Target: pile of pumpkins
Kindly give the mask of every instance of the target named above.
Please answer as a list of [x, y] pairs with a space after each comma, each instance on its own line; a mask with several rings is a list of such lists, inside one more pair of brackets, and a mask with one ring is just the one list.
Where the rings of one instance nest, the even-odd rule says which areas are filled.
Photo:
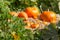
[[[26, 22], [28, 19], [28, 18], [39, 19], [39, 20], [51, 23], [56, 23], [56, 13], [52, 11], [44, 11], [41, 13], [37, 7], [27, 7], [27, 9], [26, 7], [24, 11], [22, 11], [18, 12], [18, 13], [14, 11], [13, 11], [9, 13], [13, 16], [16, 16], [20, 18], [24, 18]], [[35, 28], [35, 27], [34, 23], [32, 26], [34, 26], [31, 28]]]

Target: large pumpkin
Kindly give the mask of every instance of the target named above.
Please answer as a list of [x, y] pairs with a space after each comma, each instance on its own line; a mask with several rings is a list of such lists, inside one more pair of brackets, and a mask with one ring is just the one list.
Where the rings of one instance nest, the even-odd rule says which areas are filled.
[[42, 19], [44, 21], [55, 23], [56, 21], [56, 13], [52, 11], [45, 11], [40, 15], [40, 19]]
[[28, 17], [37, 18], [40, 12], [39, 11], [37, 7], [27, 7], [25, 10], [26, 14], [27, 12]]

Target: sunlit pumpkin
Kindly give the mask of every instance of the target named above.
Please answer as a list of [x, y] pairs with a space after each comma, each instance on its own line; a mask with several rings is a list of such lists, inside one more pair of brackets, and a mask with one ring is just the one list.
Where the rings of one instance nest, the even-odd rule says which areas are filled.
[[28, 18], [28, 17], [26, 13], [22, 11], [22, 13], [21, 11], [18, 15], [18, 17], [23, 18], [27, 20]]
[[9, 12], [9, 14], [13, 16], [18, 16], [18, 14], [14, 11]]
[[55, 23], [56, 21], [56, 13], [52, 11], [45, 11], [40, 15], [40, 19], [42, 19], [43, 21], [52, 22], [50, 23]]
[[37, 7], [27, 7], [25, 10], [26, 14], [27, 12], [28, 17], [37, 18], [40, 13]]

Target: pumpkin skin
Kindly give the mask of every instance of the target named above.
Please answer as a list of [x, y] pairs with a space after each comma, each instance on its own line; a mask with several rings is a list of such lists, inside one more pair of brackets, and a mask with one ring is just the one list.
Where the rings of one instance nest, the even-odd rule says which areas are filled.
[[52, 11], [45, 11], [40, 15], [40, 19], [42, 19], [43, 21], [52, 22], [50, 23], [55, 23], [56, 21], [56, 13]]
[[26, 13], [22, 11], [22, 13], [21, 11], [18, 15], [19, 18], [23, 18], [27, 20], [28, 18], [27, 14]]
[[37, 7], [27, 7], [25, 10], [26, 14], [27, 12], [28, 17], [31, 17], [36, 19], [40, 13]]

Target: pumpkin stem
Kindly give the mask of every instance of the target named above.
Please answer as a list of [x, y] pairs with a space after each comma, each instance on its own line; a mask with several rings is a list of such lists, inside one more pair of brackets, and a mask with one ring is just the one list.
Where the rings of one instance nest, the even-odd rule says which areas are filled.
[[41, 14], [43, 12], [42, 7], [40, 4], [40, 8]]
[[49, 9], [48, 7], [48, 11], [49, 13]]

